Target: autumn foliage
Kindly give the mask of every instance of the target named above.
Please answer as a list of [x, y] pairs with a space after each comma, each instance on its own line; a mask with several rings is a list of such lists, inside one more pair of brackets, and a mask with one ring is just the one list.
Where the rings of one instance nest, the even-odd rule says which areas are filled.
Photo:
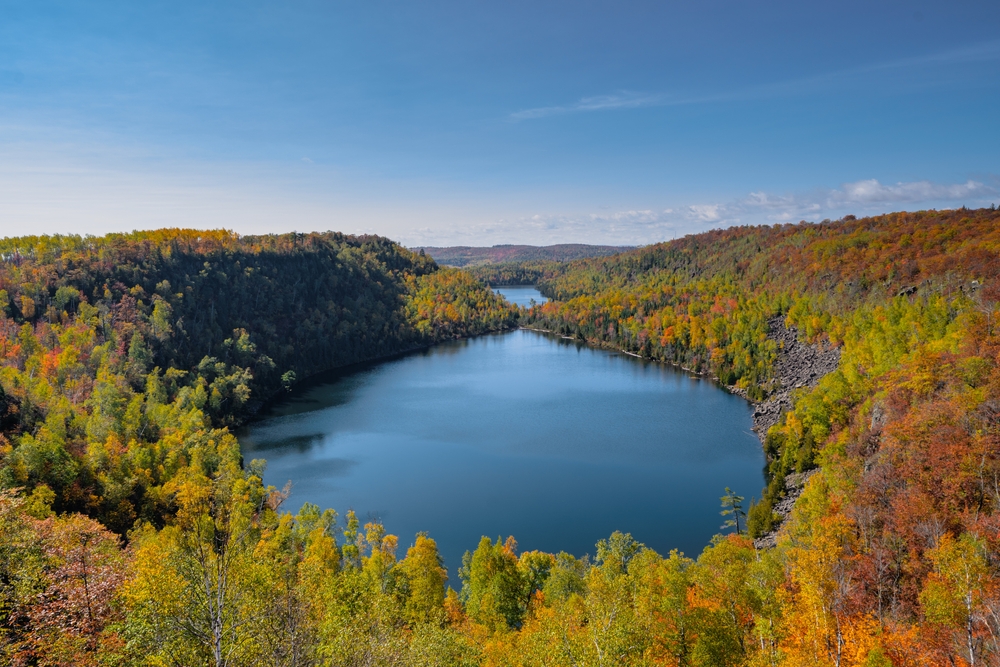
[[796, 326], [806, 340], [841, 348], [839, 369], [793, 394], [794, 406], [765, 437], [769, 483], [750, 512], [751, 534], [761, 532], [792, 471], [812, 474], [772, 549], [757, 549], [748, 535], [719, 535], [699, 554], [656, 554], [623, 533], [599, 542], [590, 556], [519, 551], [514, 537], [485, 537], [466, 556], [452, 589], [432, 536], [397, 539], [377, 524], [307, 505], [294, 517], [281, 509], [285, 492], [262, 485], [263, 461], [244, 461], [229, 427], [297, 379], [332, 367], [445, 339], [513, 326], [518, 314], [474, 279], [379, 238], [312, 235], [241, 237], [224, 232], [167, 231], [100, 238], [50, 237], [0, 240], [0, 620], [0, 663], [16, 665], [719, 665], [774, 666], [999, 665], [1000, 651], [1000, 213], [964, 210], [716, 231], [617, 255], [540, 269], [541, 288], [554, 300], [521, 315], [532, 326], [688, 367], [759, 399], [774, 390], [778, 346], [766, 334], [774, 317]]

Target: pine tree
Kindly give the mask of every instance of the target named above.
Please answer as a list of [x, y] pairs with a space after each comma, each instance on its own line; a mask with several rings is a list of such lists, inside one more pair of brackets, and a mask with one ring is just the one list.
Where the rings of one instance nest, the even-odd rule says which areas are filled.
[[725, 487], [725, 495], [720, 498], [723, 509], [720, 514], [723, 516], [729, 516], [733, 517], [725, 521], [721, 528], [724, 529], [735, 527], [737, 535], [742, 534], [740, 520], [742, 516], [745, 521], [746, 515], [742, 505], [744, 497], [736, 495], [729, 487]]

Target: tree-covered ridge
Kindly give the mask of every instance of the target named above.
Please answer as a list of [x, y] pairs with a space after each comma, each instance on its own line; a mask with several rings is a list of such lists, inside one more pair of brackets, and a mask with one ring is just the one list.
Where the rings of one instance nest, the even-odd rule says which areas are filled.
[[482, 264], [465, 267], [464, 270], [481, 282], [493, 286], [537, 284], [553, 278], [565, 269], [566, 263], [554, 261], [530, 261], [528, 262], [509, 262]]
[[381, 238], [324, 234], [242, 237], [225, 232], [167, 230], [97, 238], [55, 237], [3, 239], [0, 278], [0, 485], [46, 496], [54, 510], [82, 512], [122, 535], [139, 520], [159, 525], [175, 511], [170, 482], [192, 466], [211, 476], [227, 455], [239, 462], [239, 453], [225, 427], [243, 419], [272, 394], [311, 374], [445, 339], [511, 327], [517, 311], [457, 270], [441, 270], [429, 259]]
[[278, 378], [288, 370], [301, 375], [395, 352], [416, 340], [403, 309], [410, 287], [405, 281], [437, 270], [432, 261], [379, 237], [349, 237], [339, 234], [242, 237], [224, 232], [165, 230], [91, 239], [76, 237], [5, 239], [0, 246], [6, 259], [0, 270], [0, 289], [7, 291], [9, 315], [18, 320], [62, 322], [62, 313], [94, 319], [104, 328], [129, 321], [148, 347], [153, 363], [161, 368], [191, 369], [207, 356], [246, 368], [253, 361], [233, 341], [235, 331], [247, 331], [250, 339], [273, 363], [273, 368], [256, 368], [252, 381], [255, 398], [263, 399], [278, 386]]
[[[834, 315], [846, 315], [862, 305], [881, 304], [898, 295], [942, 295], [949, 299], [997, 279], [1000, 269], [1000, 212], [985, 209], [894, 214], [858, 220], [764, 227], [745, 227], [712, 231], [610, 257], [573, 262], [539, 281], [539, 288], [554, 301], [533, 310], [531, 321], [566, 334], [710, 373], [759, 397], [765, 393], [775, 350], [766, 339], [768, 317], [790, 311], [812, 340]], [[791, 306], [803, 298], [809, 305]]]
[[406, 313], [409, 323], [423, 340], [436, 341], [451, 337], [474, 335], [511, 327], [517, 319], [516, 311], [504, 300], [463, 271], [452, 269], [444, 269], [425, 276], [409, 278], [410, 293], [406, 305]]
[[1000, 270], [994, 262], [1000, 245], [999, 212], [993, 209], [962, 210], [905, 212], [860, 219], [849, 216], [843, 220], [714, 230], [608, 257], [577, 261], [565, 274], [545, 284], [551, 297], [564, 301], [580, 294], [595, 294], [610, 287], [645, 284], [667, 277], [687, 282], [698, 279], [719, 278], [736, 282], [745, 290], [791, 291], [824, 295], [835, 306], [853, 309], [859, 302], [895, 296], [900, 290], [923, 286], [926, 291], [957, 290], [963, 278], [993, 279]]

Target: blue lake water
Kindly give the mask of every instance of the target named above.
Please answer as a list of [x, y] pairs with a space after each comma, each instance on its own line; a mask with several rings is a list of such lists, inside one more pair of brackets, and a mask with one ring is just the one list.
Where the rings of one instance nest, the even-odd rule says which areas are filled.
[[513, 286], [503, 286], [494, 288], [495, 291], [505, 297], [509, 302], [522, 307], [529, 307], [534, 304], [542, 304], [548, 301], [547, 297], [543, 296], [534, 286], [528, 285], [515, 285]]
[[672, 368], [530, 331], [520, 330], [439, 345], [427, 350], [348, 371], [293, 393], [239, 433], [246, 459], [267, 458], [265, 482], [280, 487], [291, 480], [293, 490], [286, 508], [295, 512], [304, 501], [336, 509], [342, 517], [352, 507], [363, 521], [378, 517], [400, 540], [400, 558], [420, 530], [437, 540], [456, 589], [456, 573], [463, 551], [475, 548], [481, 536], [516, 536], [520, 549], [593, 554], [596, 541], [619, 529], [664, 554], [674, 547], [696, 556], [721, 526], [719, 498], [727, 485], [748, 499], [761, 493], [764, 459], [759, 442], [751, 432], [750, 404], [714, 385]]

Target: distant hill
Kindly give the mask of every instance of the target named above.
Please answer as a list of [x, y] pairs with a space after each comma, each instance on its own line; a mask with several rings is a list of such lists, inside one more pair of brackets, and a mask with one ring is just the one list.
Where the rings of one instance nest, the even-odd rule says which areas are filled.
[[473, 247], [465, 246], [443, 247], [420, 247], [412, 249], [418, 252], [422, 250], [439, 264], [460, 267], [483, 264], [535, 261], [566, 261], [585, 258], [607, 256], [634, 249], [630, 246], [609, 246], [578, 244], [559, 244], [548, 246], [510, 245], [497, 245], [490, 247]]

